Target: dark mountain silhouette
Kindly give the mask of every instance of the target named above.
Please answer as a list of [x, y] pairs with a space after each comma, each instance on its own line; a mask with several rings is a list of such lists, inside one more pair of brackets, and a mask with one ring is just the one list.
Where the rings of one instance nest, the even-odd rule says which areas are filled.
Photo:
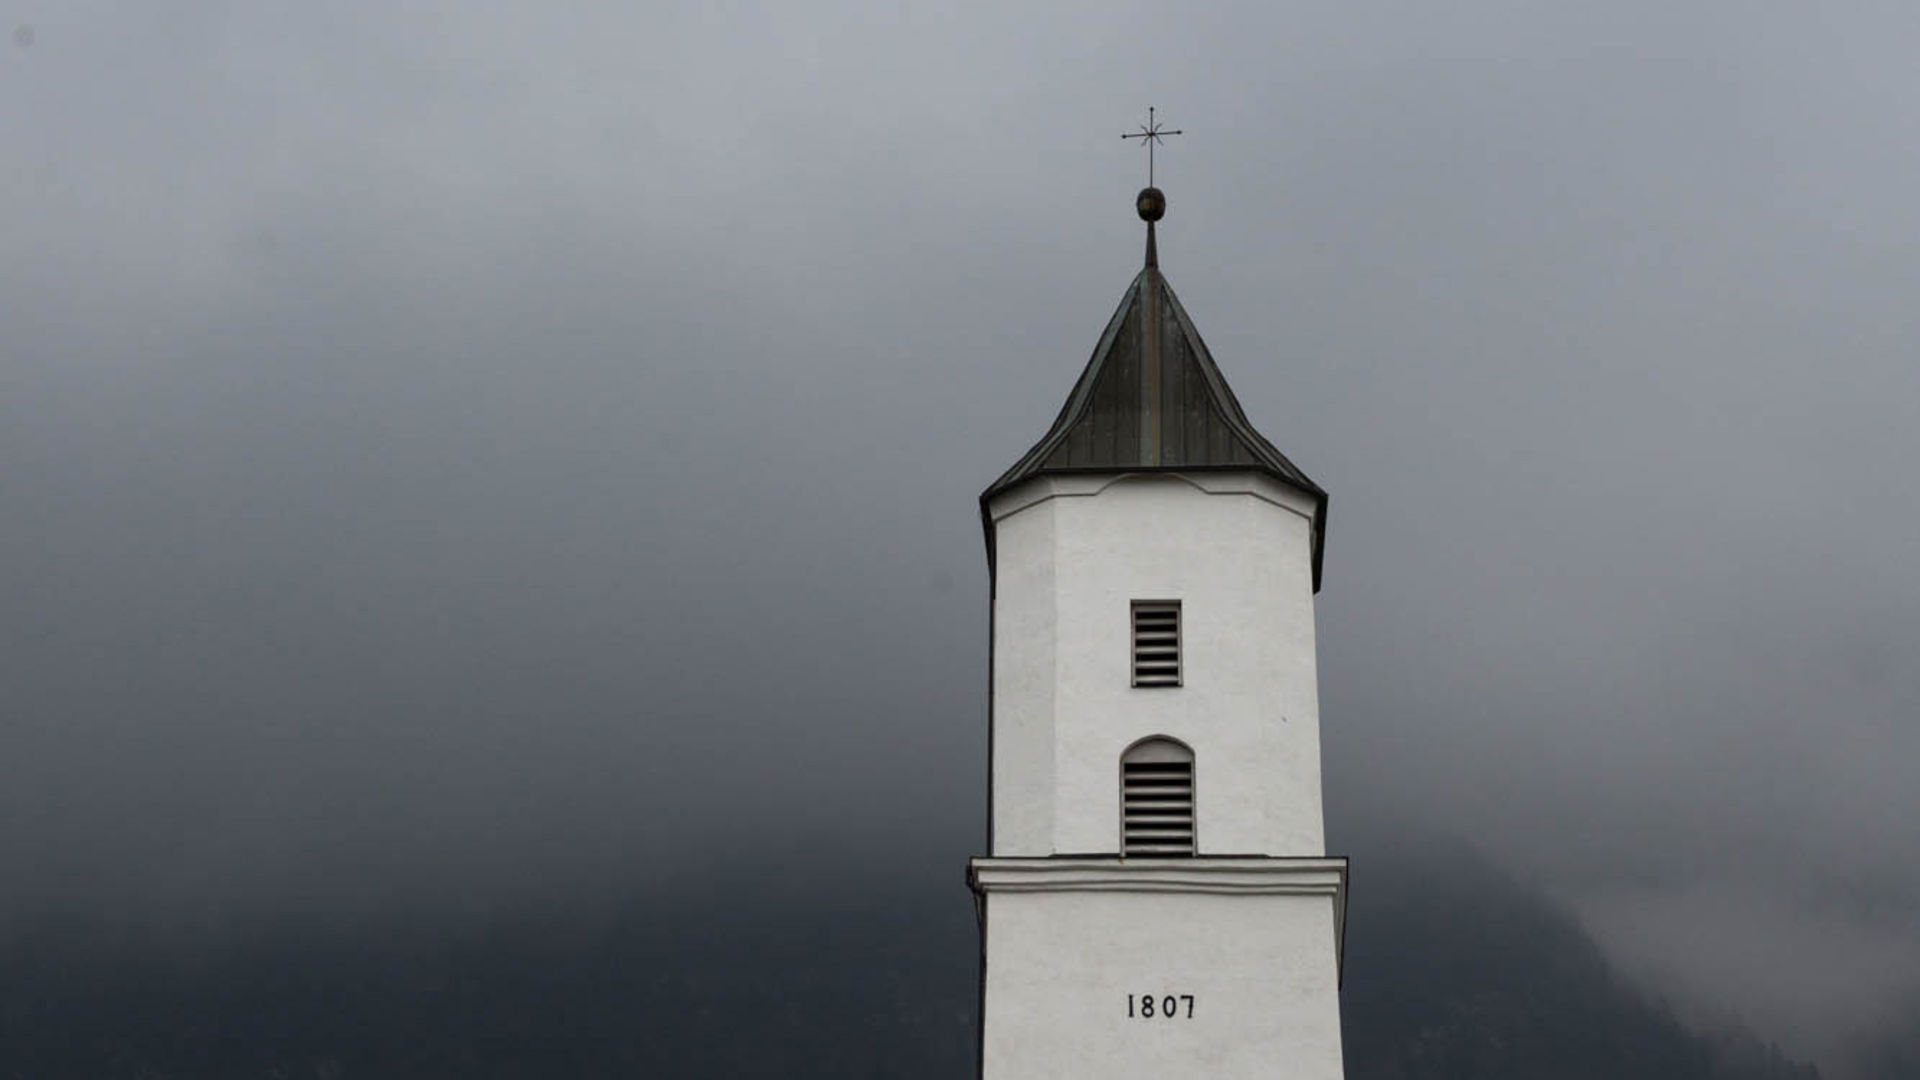
[[1354, 1080], [1545, 1078], [1581, 1080], [1712, 1078], [1719, 1080], [1811, 1080], [1818, 1071], [1787, 1059], [1776, 1049], [1743, 1034], [1699, 1035], [1684, 1028], [1667, 1009], [1622, 983], [1578, 924], [1536, 892], [1523, 888], [1461, 842], [1402, 835], [1398, 843], [1377, 846], [1353, 867], [1343, 1007], [1347, 1075]]
[[[125, 927], [46, 915], [0, 950], [0, 1078], [190, 1078], [799, 1077], [971, 1077], [974, 1068], [978, 946], [957, 855], [941, 874], [928, 866], [877, 876], [871, 863], [848, 859], [735, 873], [622, 906], [552, 903], [449, 931], [427, 911], [414, 921], [317, 929], [291, 920], [216, 944], [135, 934]], [[1457, 845], [1422, 844], [1363, 851], [1355, 857], [1344, 1000], [1348, 1071], [1353, 1080], [1634, 1077], [1646, 1080], [1804, 1080], [1817, 1074], [1752, 1041], [1699, 1037], [1622, 984], [1570, 918]]]

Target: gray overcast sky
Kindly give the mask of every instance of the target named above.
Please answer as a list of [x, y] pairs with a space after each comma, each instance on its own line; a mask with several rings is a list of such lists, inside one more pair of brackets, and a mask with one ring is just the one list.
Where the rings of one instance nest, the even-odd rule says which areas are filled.
[[1915, 564], [1920, 234], [1920, 9], [1907, 4], [1464, 3], [991, 7], [100, 3], [10, 0], [0, 72], [0, 724], [0, 912], [18, 929], [51, 904], [204, 932], [284, 910], [379, 911], [410, 900], [588, 893], [612, 880], [668, 881], [777, 849], [914, 845], [957, 863], [981, 837], [987, 596], [975, 494], [1045, 429], [1139, 260], [1140, 154], [1117, 139], [1153, 104], [1187, 133], [1162, 155], [1163, 265], [1258, 426], [1333, 494], [1320, 641], [1328, 791], [1336, 832], [1415, 816], [1459, 831], [1572, 902], [1626, 968], [1700, 1014], [1736, 1016], [1810, 1054], [1902, 1016], [1920, 999], [1920, 564]]

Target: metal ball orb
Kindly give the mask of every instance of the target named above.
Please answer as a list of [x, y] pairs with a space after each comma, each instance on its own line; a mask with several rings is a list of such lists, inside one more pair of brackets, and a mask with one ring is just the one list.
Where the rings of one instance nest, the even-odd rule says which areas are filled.
[[1163, 218], [1166, 208], [1166, 200], [1163, 192], [1156, 187], [1151, 186], [1141, 190], [1136, 198], [1136, 210], [1141, 219], [1148, 222], [1154, 222]]

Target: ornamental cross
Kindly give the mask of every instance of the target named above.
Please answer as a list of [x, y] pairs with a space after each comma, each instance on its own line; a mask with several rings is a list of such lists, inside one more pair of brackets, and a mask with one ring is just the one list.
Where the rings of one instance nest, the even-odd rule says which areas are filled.
[[1153, 186], [1154, 178], [1154, 147], [1162, 141], [1164, 136], [1184, 134], [1182, 130], [1165, 130], [1157, 120], [1155, 107], [1149, 107], [1149, 123], [1142, 126], [1138, 132], [1122, 134], [1122, 139], [1140, 139], [1149, 151], [1149, 187]]

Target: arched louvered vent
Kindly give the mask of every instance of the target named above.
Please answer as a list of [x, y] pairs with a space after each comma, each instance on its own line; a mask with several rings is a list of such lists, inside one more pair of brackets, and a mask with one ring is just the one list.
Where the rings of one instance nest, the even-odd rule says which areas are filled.
[[1181, 607], [1179, 601], [1136, 601], [1132, 604], [1132, 685], [1139, 687], [1176, 687], [1181, 685], [1180, 626]]
[[1149, 738], [1134, 745], [1122, 756], [1122, 854], [1128, 856], [1189, 856], [1195, 853], [1194, 762], [1193, 752], [1183, 744], [1168, 738]]

